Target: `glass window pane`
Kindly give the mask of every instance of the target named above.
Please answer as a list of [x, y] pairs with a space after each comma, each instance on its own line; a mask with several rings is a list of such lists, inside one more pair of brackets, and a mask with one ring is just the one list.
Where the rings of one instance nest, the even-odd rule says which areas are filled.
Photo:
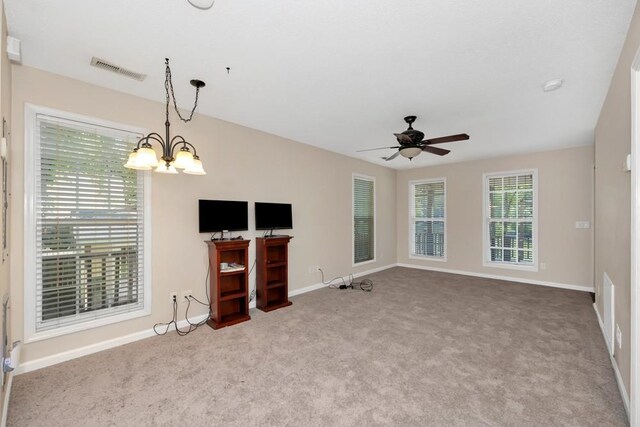
[[533, 261], [533, 252], [524, 250], [525, 251], [520, 250], [522, 251], [518, 251], [518, 261], [522, 263], [532, 263]]
[[518, 248], [522, 249], [533, 250], [532, 227], [532, 222], [523, 222], [518, 225]]
[[501, 191], [503, 188], [503, 182], [502, 177], [492, 177], [494, 178], [489, 178], [489, 190], [492, 191]]
[[508, 176], [503, 178], [504, 185], [503, 189], [506, 191], [512, 191], [517, 189], [517, 177], [515, 176]]
[[413, 200], [415, 217], [413, 226], [414, 230], [414, 235], [412, 236], [414, 243], [412, 251], [414, 255], [419, 255], [439, 257], [443, 257], [445, 253], [444, 243], [445, 237], [445, 221], [440, 219], [445, 217], [445, 185], [444, 181], [434, 181], [432, 182], [419, 183], [413, 185]]
[[503, 217], [503, 193], [490, 193], [490, 218], [494, 218], [499, 219]]
[[504, 218], [517, 218], [517, 193], [513, 192], [504, 193]]
[[524, 175], [518, 176], [517, 180], [518, 184], [518, 189], [523, 190], [532, 190], [533, 188], [533, 176], [529, 174], [528, 175]]

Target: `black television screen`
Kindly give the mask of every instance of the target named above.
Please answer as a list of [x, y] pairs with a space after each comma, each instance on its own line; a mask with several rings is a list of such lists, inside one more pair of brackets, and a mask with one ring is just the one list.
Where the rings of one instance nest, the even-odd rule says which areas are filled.
[[292, 204], [255, 202], [255, 212], [256, 230], [287, 229], [293, 229], [292, 214]]
[[224, 231], [235, 231], [248, 230], [248, 201], [203, 200], [199, 200], [199, 233], [210, 233]]

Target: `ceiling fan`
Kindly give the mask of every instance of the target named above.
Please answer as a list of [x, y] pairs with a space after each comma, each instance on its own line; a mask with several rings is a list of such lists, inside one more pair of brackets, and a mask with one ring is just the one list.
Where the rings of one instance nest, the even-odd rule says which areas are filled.
[[357, 151], [360, 152], [384, 149], [393, 149], [397, 147], [398, 151], [392, 155], [384, 158], [387, 161], [391, 160], [400, 155], [410, 160], [414, 157], [418, 156], [422, 151], [441, 156], [448, 154], [450, 150], [434, 147], [432, 145], [451, 142], [468, 140], [470, 135], [464, 134], [460, 134], [428, 139], [424, 139], [424, 133], [412, 128], [412, 123], [416, 120], [417, 116], [408, 116], [403, 119], [409, 125], [408, 129], [401, 133], [393, 133], [400, 145], [391, 147], [384, 147], [362, 150]]

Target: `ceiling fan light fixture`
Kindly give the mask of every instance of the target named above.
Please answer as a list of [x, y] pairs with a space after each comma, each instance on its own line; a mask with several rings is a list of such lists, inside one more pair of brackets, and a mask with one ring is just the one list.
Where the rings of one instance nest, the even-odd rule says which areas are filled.
[[422, 151], [423, 150], [419, 147], [403, 147], [405, 148], [400, 148], [400, 153], [402, 156], [411, 160], [413, 158], [419, 155]]

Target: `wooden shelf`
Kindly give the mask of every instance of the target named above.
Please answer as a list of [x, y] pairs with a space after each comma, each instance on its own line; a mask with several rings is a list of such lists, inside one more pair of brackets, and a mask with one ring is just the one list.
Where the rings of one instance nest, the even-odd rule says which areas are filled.
[[246, 268], [242, 268], [244, 269], [232, 270], [231, 271], [221, 270], [220, 273], [221, 275], [226, 276], [231, 275], [242, 274], [246, 272]]
[[267, 282], [266, 287], [267, 285], [267, 289], [272, 289], [284, 286], [286, 286], [286, 282], [278, 281], [270, 281], [272, 282]]
[[270, 262], [267, 264], [267, 268], [273, 268], [278, 267], [287, 266], [287, 262], [285, 261], [279, 261], [277, 262]]
[[[207, 241], [209, 256], [209, 263], [211, 272], [209, 285], [211, 302], [210, 308], [211, 316], [207, 322], [212, 328], [217, 329], [239, 323], [250, 319], [248, 304], [248, 280], [247, 269], [249, 240], [220, 240], [216, 241]], [[220, 263], [244, 265], [246, 267], [234, 269], [230, 271], [221, 270]]]
[[280, 237], [260, 238], [256, 238], [256, 272], [257, 308], [266, 312], [289, 306], [292, 304], [288, 299], [288, 246], [291, 236], [278, 236]]
[[220, 298], [221, 301], [226, 301], [235, 299], [246, 296], [246, 292], [242, 291], [239, 291], [235, 292], [225, 292], [221, 293]]

